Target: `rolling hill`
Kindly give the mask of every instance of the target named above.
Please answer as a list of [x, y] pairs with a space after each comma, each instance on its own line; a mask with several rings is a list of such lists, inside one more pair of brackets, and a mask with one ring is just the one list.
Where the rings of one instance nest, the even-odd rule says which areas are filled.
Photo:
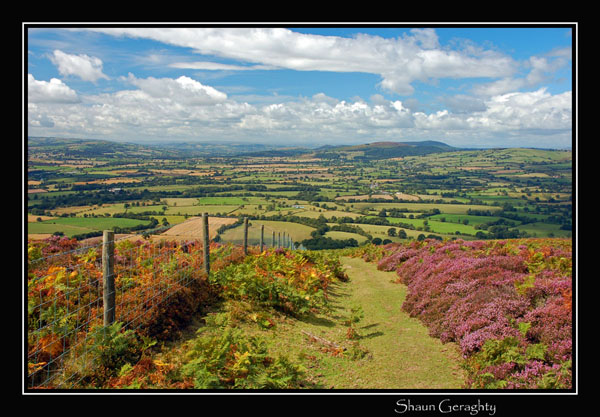
[[349, 157], [355, 159], [383, 159], [407, 156], [422, 155], [439, 152], [448, 152], [457, 150], [458, 149], [441, 142], [435, 141], [401, 142], [381, 141], [366, 144], [347, 146], [343, 146], [320, 148], [316, 150], [315, 157], [329, 159], [337, 159], [343, 157]]
[[72, 158], [116, 157], [149, 159], [153, 158], [170, 159], [183, 159], [191, 157], [222, 156], [277, 157], [309, 155], [319, 158], [328, 159], [350, 158], [355, 159], [383, 159], [414, 155], [423, 155], [432, 153], [453, 151], [459, 149], [437, 141], [403, 142], [380, 141], [366, 144], [333, 146], [327, 145], [318, 148], [281, 146], [247, 143], [221, 142], [217, 141], [209, 142], [165, 142], [147, 144], [129, 143], [92, 139], [76, 139], [28, 137], [28, 151], [32, 154], [42, 154], [53, 157]]

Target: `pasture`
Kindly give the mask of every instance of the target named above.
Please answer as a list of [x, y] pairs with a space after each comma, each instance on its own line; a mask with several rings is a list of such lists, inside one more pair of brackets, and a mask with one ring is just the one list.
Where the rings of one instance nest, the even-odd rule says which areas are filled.
[[150, 224], [148, 221], [123, 218], [101, 217], [97, 218], [89, 217], [59, 217], [39, 222], [31, 222], [27, 224], [28, 234], [45, 235], [50, 235], [56, 232], [63, 232], [65, 236], [71, 237], [76, 235], [105, 230], [115, 227], [124, 228]]

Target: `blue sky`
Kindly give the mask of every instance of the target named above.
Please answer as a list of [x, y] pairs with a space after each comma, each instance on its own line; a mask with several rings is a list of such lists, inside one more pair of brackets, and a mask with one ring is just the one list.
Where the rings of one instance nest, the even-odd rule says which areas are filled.
[[133, 26], [38, 27], [25, 26], [26, 89], [28, 134], [32, 136], [77, 137], [139, 142], [228, 140], [293, 145], [351, 144], [378, 141], [439, 140], [458, 147], [507, 147], [516, 146], [565, 148], [572, 145], [573, 36], [571, 27], [500, 27], [412, 26], [295, 27], [282, 25], [274, 27], [213, 27]]

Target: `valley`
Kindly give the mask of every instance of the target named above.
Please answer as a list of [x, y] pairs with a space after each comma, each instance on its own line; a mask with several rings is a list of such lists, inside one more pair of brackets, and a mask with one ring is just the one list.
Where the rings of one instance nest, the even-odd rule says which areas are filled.
[[[314, 149], [294, 148], [258, 149], [248, 146], [240, 153], [234, 155], [216, 147], [190, 151], [190, 147], [165, 147], [96, 141], [31, 138], [28, 147], [27, 187], [28, 233], [31, 238], [44, 238], [56, 233], [81, 239], [100, 235], [105, 228], [127, 233], [180, 224], [205, 212], [211, 216], [230, 219], [248, 217], [253, 220], [285, 222], [283, 227], [298, 244], [310, 238], [310, 233], [339, 240], [340, 233], [359, 242], [399, 242], [408, 239], [437, 238], [486, 239], [528, 237], [572, 237], [572, 153], [566, 150], [512, 149], [461, 150], [434, 141], [414, 143], [378, 142], [357, 146], [322, 147]], [[307, 232], [298, 232], [301, 224]]]

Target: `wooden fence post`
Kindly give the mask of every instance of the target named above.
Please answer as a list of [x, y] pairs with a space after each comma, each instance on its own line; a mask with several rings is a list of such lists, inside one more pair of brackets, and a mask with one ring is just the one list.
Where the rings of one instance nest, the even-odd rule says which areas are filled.
[[272, 248], [275, 248], [275, 231], [272, 231]]
[[248, 218], [246, 217], [244, 217], [244, 230], [243, 245], [244, 255], [247, 255], [248, 251], [247, 252], [248, 242]]
[[208, 213], [202, 213], [203, 239], [203, 243], [204, 269], [208, 277], [210, 271], [210, 263], [209, 240], [209, 234], [208, 217]]
[[264, 239], [264, 225], [265, 224], [261, 225], [260, 242], [260, 251], [262, 254], [263, 249]]
[[103, 237], [102, 261], [103, 275], [103, 308], [104, 312], [103, 321], [104, 326], [107, 326], [111, 324], [115, 321], [115, 288], [114, 265], [114, 250], [115, 246], [114, 239], [114, 231], [108, 230], [103, 230]]
[[281, 232], [278, 232], [278, 248], [281, 248]]

